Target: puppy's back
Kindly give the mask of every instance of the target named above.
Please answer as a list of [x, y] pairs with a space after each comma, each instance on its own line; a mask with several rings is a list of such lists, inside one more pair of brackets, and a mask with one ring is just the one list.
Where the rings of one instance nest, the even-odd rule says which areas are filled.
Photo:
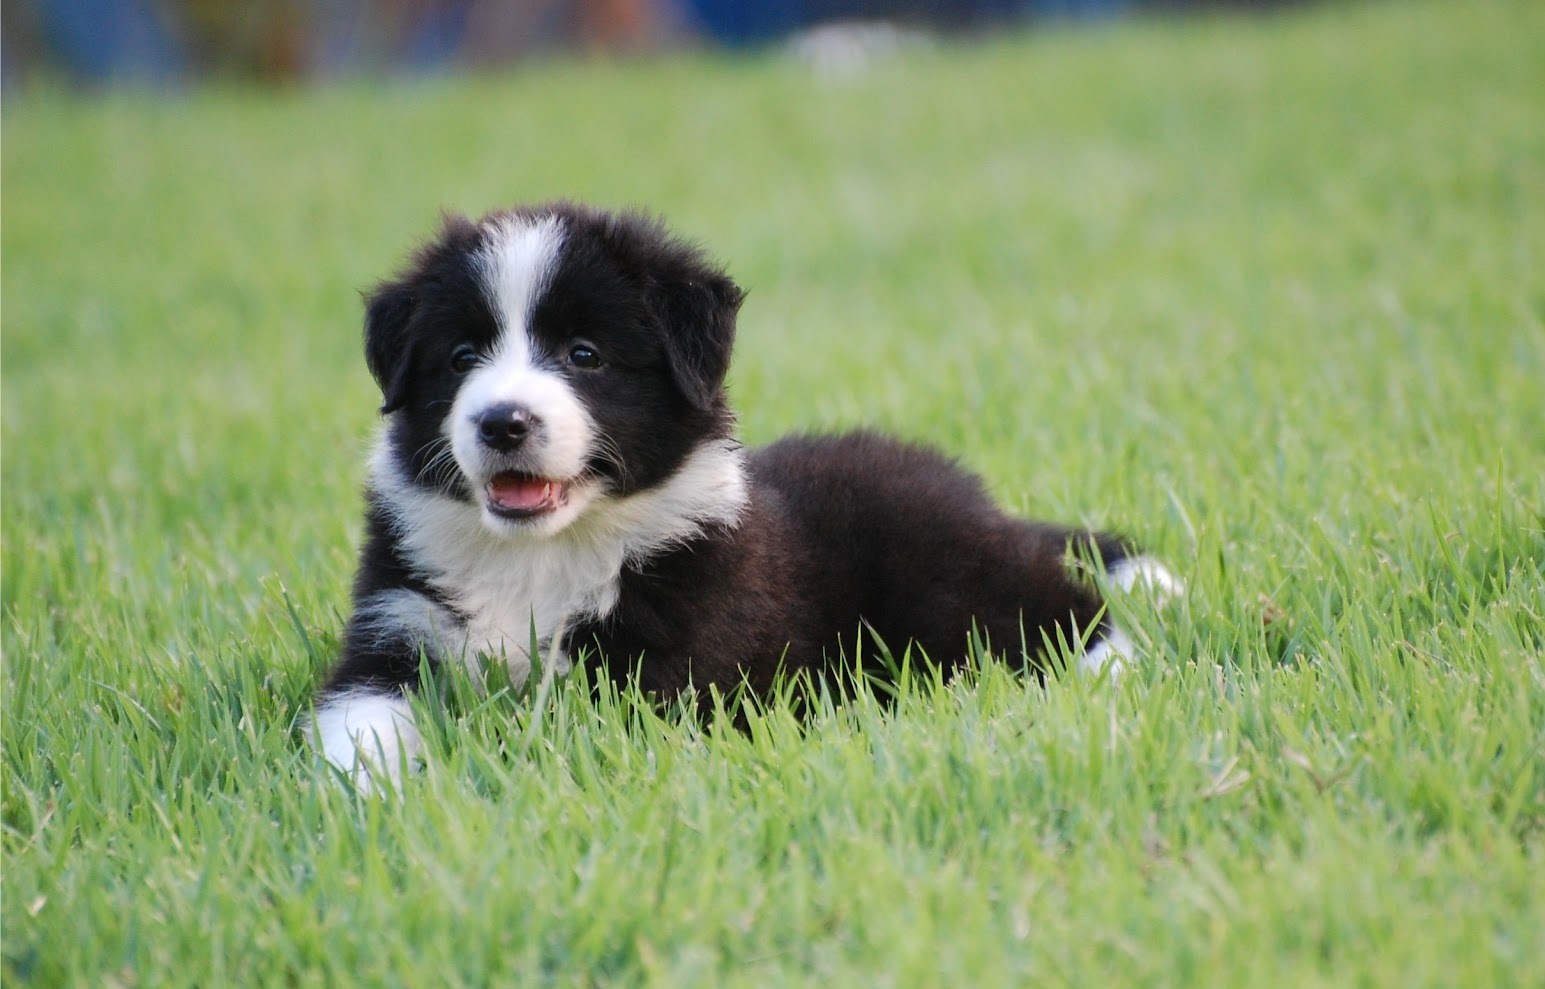
[[860, 432], [834, 436], [788, 438], [752, 453], [748, 464], [755, 484], [776, 492], [811, 564], [803, 571], [822, 586], [808, 597], [821, 602], [821, 624], [852, 636], [859, 615], [897, 655], [911, 640], [935, 662], [952, 665], [966, 655], [969, 635], [974, 625], [998, 652], [1018, 655], [1022, 644], [1037, 653], [1042, 631], [1070, 642], [1098, 622], [1101, 601], [1091, 585], [1075, 577], [1068, 563], [1069, 551], [1097, 556], [1110, 566], [1128, 553], [1119, 538], [1017, 519], [1002, 512], [988, 495], [979, 479], [936, 451], [873, 433]]

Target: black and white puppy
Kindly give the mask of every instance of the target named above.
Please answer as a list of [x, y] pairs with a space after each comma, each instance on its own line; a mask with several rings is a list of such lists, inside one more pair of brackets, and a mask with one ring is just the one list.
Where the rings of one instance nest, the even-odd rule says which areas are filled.
[[1095, 671], [1131, 657], [1131, 641], [1103, 616], [1100, 592], [1070, 569], [1069, 548], [1103, 559], [1115, 589], [1143, 582], [1165, 596], [1180, 586], [1166, 569], [1113, 537], [1009, 518], [989, 500], [980, 482], [937, 453], [872, 434], [791, 438], [752, 452], [738, 444], [724, 389], [742, 292], [722, 271], [648, 217], [559, 203], [450, 220], [400, 276], [379, 286], [367, 303], [366, 360], [383, 393], [384, 426], [370, 466], [365, 538], [341, 660], [320, 693], [311, 735], [327, 759], [370, 788], [373, 775], [395, 779], [422, 749], [406, 695], [420, 685], [421, 655], [434, 665], [489, 658], [506, 662], [517, 683], [528, 675], [532, 639], [560, 673], [581, 656], [601, 674], [667, 698], [689, 687], [768, 689], [780, 674], [829, 670], [866, 625], [898, 655], [910, 644], [947, 669], [962, 661], [973, 627], [993, 645], [1044, 668], [1043, 639], [1087, 644], [1077, 663]]

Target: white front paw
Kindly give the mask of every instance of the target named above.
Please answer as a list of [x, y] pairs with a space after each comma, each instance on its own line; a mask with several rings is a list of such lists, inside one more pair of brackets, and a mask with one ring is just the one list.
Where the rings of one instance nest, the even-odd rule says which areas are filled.
[[347, 774], [361, 793], [377, 793], [383, 782], [395, 790], [401, 783], [405, 770], [414, 768], [422, 759], [423, 741], [413, 722], [412, 712], [407, 698], [399, 694], [352, 692], [329, 697], [320, 704], [309, 732], [312, 745], [332, 764]]

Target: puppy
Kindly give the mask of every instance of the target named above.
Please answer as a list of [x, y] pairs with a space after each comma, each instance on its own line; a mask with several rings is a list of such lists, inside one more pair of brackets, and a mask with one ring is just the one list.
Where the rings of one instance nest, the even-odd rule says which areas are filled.
[[1104, 562], [1112, 588], [1147, 582], [1162, 597], [1180, 589], [1170, 571], [1113, 536], [1011, 518], [990, 502], [980, 481], [935, 452], [871, 433], [789, 438], [752, 452], [738, 444], [724, 388], [742, 293], [724, 272], [650, 218], [561, 202], [492, 213], [475, 222], [452, 217], [399, 276], [380, 285], [367, 302], [365, 359], [383, 394], [384, 424], [369, 468], [364, 542], [340, 661], [319, 693], [311, 736], [326, 758], [368, 789], [383, 776], [394, 781], [422, 750], [406, 696], [420, 686], [421, 657], [432, 667], [484, 658], [505, 662], [518, 683], [530, 672], [532, 643], [562, 673], [576, 660], [592, 664], [598, 674], [668, 699], [690, 687], [767, 691], [781, 674], [831, 672], [866, 627], [898, 655], [909, 646], [948, 671], [964, 659], [973, 629], [996, 649], [1046, 669], [1043, 641], [1083, 644], [1077, 663], [1089, 671], [1118, 666], [1133, 644], [1106, 616], [1098, 589], [1070, 568], [1069, 550]]

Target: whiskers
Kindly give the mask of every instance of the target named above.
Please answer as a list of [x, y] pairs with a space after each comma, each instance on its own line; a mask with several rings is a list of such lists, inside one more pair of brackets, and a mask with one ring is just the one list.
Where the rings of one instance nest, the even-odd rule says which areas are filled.
[[594, 458], [612, 467], [620, 487], [625, 489], [631, 486], [627, 464], [620, 448], [615, 441], [604, 433], [597, 431], [594, 437]]
[[[407, 460], [413, 486], [432, 488], [456, 494], [472, 492], [471, 485], [456, 457], [451, 440], [443, 435], [436, 435], [418, 447]], [[572, 477], [559, 478], [569, 483], [599, 483], [606, 488], [623, 491], [631, 489], [633, 478], [620, 445], [611, 437], [598, 431], [590, 436], [588, 464]], [[539, 463], [526, 465], [516, 461], [506, 466], [517, 471], [541, 471], [544, 467]]]
[[414, 461], [429, 455], [415, 475], [413, 483], [440, 488], [458, 486], [460, 471], [454, 457], [454, 452], [448, 440], [443, 437], [436, 437], [423, 445], [414, 454]]

